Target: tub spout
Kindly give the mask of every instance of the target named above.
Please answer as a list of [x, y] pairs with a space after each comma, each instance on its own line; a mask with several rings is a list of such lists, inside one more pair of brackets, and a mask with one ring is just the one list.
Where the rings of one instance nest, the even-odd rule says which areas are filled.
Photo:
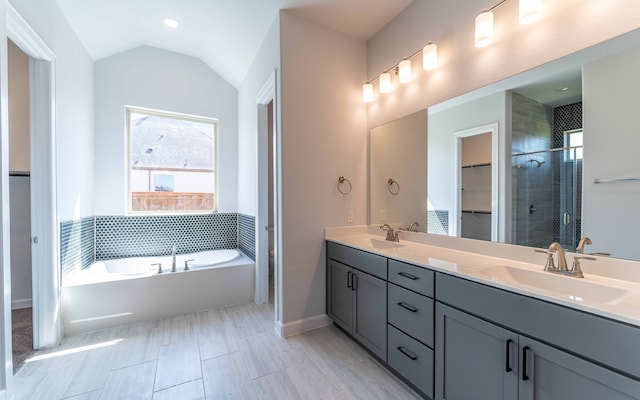
[[177, 271], [176, 264], [176, 247], [175, 244], [172, 248], [172, 272], [176, 272]]

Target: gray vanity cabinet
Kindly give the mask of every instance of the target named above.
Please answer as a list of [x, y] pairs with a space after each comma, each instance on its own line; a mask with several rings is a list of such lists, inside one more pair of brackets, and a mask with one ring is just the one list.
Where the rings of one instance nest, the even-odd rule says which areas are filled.
[[387, 358], [387, 315], [386, 258], [330, 242], [327, 245], [327, 283], [327, 312], [334, 322], [349, 333], [368, 349], [385, 362]]
[[529, 338], [520, 336], [519, 355], [521, 368], [518, 400], [553, 400], [557, 399], [568, 400], [601, 399], [612, 400], [627, 400], [640, 399], [640, 382], [629, 378]]
[[[594, 357], [608, 341], [619, 339], [609, 350], [617, 355], [618, 365], [625, 365], [624, 353], [634, 352], [634, 330], [605, 319], [594, 320], [587, 314], [442, 274], [437, 274], [436, 331], [436, 399], [443, 400], [469, 399], [568, 400], [600, 399], [615, 400], [640, 400], [640, 381], [599, 365], [604, 359]], [[547, 345], [526, 335], [532, 335], [549, 340], [554, 345], [561, 343], [568, 347], [585, 337], [600, 338], [590, 341], [590, 347], [579, 347], [582, 353], [575, 353]]]
[[436, 390], [436, 399], [457, 400], [477, 399], [510, 400], [517, 398], [518, 388], [518, 365], [517, 361], [518, 335], [506, 329], [497, 326], [445, 305], [436, 303], [436, 366], [435, 370]]

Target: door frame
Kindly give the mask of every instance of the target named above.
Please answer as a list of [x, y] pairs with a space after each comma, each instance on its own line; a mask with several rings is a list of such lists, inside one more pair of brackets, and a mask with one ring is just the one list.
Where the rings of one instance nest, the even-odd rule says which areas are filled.
[[500, 191], [499, 180], [499, 125], [497, 122], [490, 124], [476, 127], [460, 131], [454, 132], [454, 183], [453, 204], [452, 215], [450, 219], [450, 230], [449, 234], [457, 237], [461, 237], [461, 213], [462, 209], [461, 204], [462, 198], [461, 193], [462, 139], [469, 137], [487, 133], [491, 134], [492, 161], [491, 170], [491, 241], [497, 242], [499, 237], [499, 195]]
[[277, 120], [278, 111], [276, 71], [274, 69], [255, 97], [257, 108], [257, 141], [256, 145], [257, 157], [257, 197], [255, 233], [256, 237], [256, 281], [255, 302], [261, 305], [269, 302], [269, 231], [268, 166], [269, 160], [268, 147], [268, 115], [269, 103], [273, 102], [272, 112], [273, 146], [273, 200], [274, 240], [274, 284], [275, 322], [281, 321], [281, 262], [280, 258], [281, 250], [281, 220], [280, 181], [279, 177], [280, 165], [280, 154]]
[[[29, 57], [30, 103], [30, 159], [31, 181], [32, 291], [33, 319], [33, 342], [36, 349], [55, 346], [62, 338], [62, 331], [60, 319], [60, 279], [56, 190], [56, 165], [55, 76], [55, 54], [15, 9], [6, 2], [6, 36], [2, 40], [10, 39]], [[8, 125], [2, 125], [2, 141], [8, 140]], [[8, 176], [8, 163], [2, 163], [2, 177]], [[8, 241], [3, 240], [3, 247], [8, 248]], [[3, 201], [8, 194], [3, 191], [2, 195]], [[3, 69], [8, 67], [3, 63]]]

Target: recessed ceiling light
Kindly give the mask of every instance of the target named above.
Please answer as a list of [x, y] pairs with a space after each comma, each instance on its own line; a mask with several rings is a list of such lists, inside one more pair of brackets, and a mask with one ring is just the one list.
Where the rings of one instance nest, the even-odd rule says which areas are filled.
[[171, 17], [165, 17], [163, 21], [165, 25], [171, 28], [175, 28], [174, 29], [179, 27], [179, 22], [175, 19]]
[[560, 92], [564, 92], [570, 89], [568, 88], [570, 87], [566, 86], [564, 87], [557, 87], [555, 90], [555, 91]]

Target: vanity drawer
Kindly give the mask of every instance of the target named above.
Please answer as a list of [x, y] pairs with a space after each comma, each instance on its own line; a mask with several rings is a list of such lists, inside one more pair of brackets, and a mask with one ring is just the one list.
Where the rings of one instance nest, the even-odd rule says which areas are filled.
[[359, 250], [346, 246], [331, 242], [327, 242], [327, 257], [382, 279], [386, 280], [387, 276], [387, 258]]
[[423, 343], [431, 347], [434, 345], [434, 302], [431, 298], [425, 297], [408, 290], [389, 283], [388, 288], [388, 322]]
[[424, 268], [390, 259], [389, 261], [388, 276], [388, 281], [408, 289], [430, 297], [434, 297], [434, 272]]
[[388, 364], [398, 373], [429, 397], [433, 399], [434, 381], [434, 355], [433, 350], [424, 345], [390, 325], [388, 325]]

